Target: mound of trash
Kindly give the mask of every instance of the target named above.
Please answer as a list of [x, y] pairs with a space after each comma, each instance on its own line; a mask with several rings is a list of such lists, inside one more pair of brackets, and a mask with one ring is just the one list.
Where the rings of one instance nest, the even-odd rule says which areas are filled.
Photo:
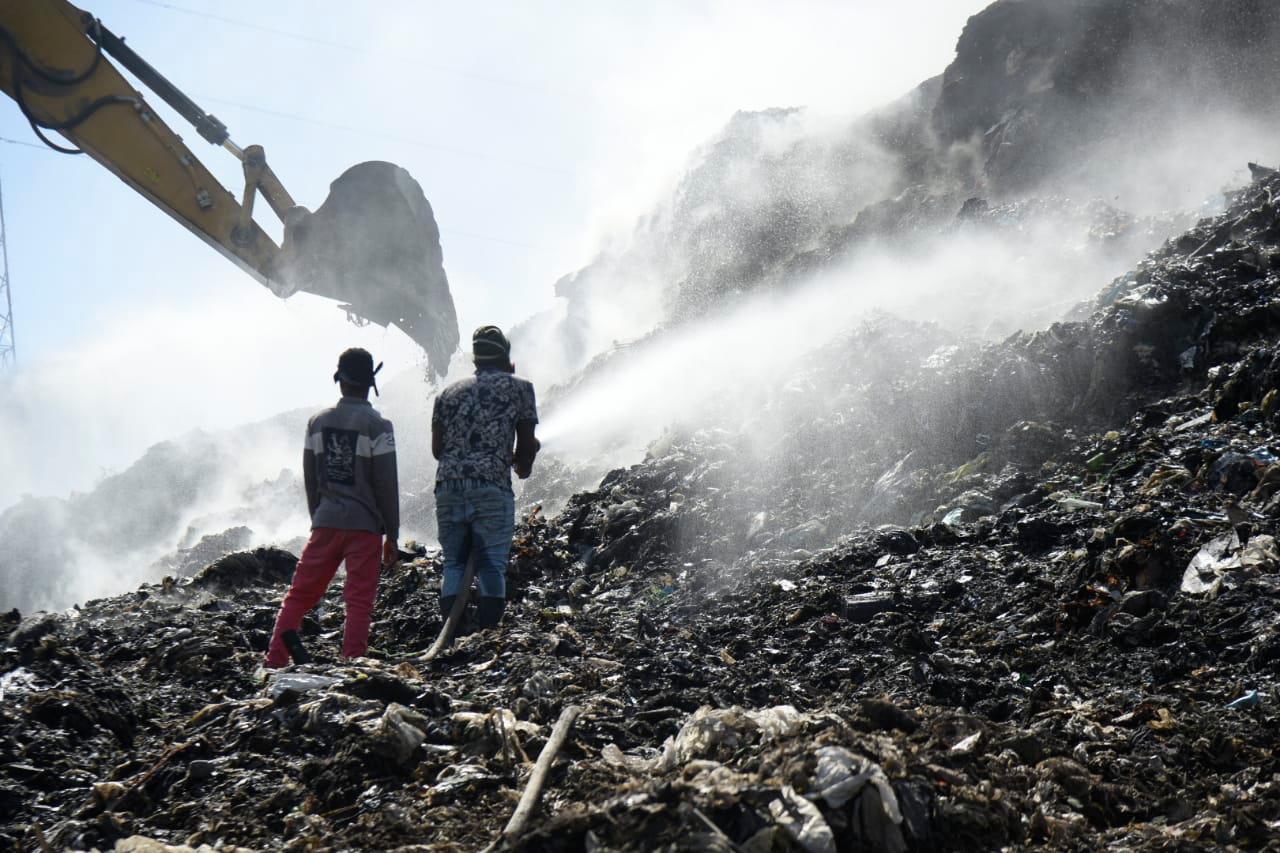
[[[1261, 169], [1223, 216], [1201, 222], [1103, 292], [1089, 318], [983, 347], [954, 345], [924, 327], [869, 326], [814, 360], [814, 371], [842, 372], [854, 352], [900, 365], [887, 386], [818, 393], [831, 376], [817, 372], [787, 391], [796, 400], [821, 397], [828, 410], [762, 450], [726, 428], [671, 437], [642, 463], [612, 473], [550, 520], [537, 511], [521, 520], [510, 572], [512, 605], [501, 630], [466, 633], [434, 660], [424, 655], [438, 634], [439, 556], [411, 549], [383, 579], [369, 658], [340, 662], [341, 590], [334, 588], [301, 629], [315, 662], [268, 674], [259, 669], [293, 556], [272, 550], [234, 554], [197, 573], [63, 613], [0, 617], [9, 640], [0, 656], [0, 845], [29, 849], [413, 849], [883, 851], [1041, 846], [1139, 849], [1264, 847], [1280, 832], [1280, 772], [1273, 733], [1280, 722], [1280, 548], [1273, 531], [1280, 514], [1280, 348], [1280, 175]], [[541, 799], [518, 835], [503, 834], [542, 750], [553, 750]], [[855, 455], [866, 472], [850, 481], [828, 476], [821, 453]], [[949, 437], [920, 459], [910, 457], [911, 426]], [[556, 722], [578, 712], [560, 746]]]
[[999, 0], [968, 20], [946, 69], [897, 100], [840, 124], [812, 119], [802, 108], [736, 113], [717, 136], [697, 151], [670, 197], [638, 220], [630, 238], [556, 284], [566, 310], [527, 323], [516, 331], [515, 346], [583, 366], [611, 340], [591, 340], [592, 326], [609, 326], [611, 308], [636, 303], [659, 312], [664, 321], [681, 322], [720, 310], [728, 302], [827, 266], [874, 239], [897, 242], [911, 253], [914, 234], [952, 216], [971, 197], [987, 198], [995, 206], [1037, 197], [1102, 198], [1136, 213], [1192, 208], [1232, 177], [1222, 168], [1268, 152], [1279, 128], [1280, 7], [1266, 0]]

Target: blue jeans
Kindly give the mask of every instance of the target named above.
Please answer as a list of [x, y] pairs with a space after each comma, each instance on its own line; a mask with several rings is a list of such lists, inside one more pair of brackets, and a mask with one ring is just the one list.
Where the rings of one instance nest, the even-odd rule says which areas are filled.
[[440, 481], [435, 489], [438, 536], [445, 560], [441, 596], [448, 597], [459, 594], [468, 558], [475, 555], [475, 574], [481, 597], [505, 597], [506, 589], [505, 578], [514, 528], [514, 495], [510, 489], [494, 483], [468, 479]]

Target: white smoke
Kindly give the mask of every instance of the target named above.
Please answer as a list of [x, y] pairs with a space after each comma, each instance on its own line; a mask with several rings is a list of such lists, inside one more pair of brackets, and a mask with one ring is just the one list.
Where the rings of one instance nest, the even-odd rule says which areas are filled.
[[759, 427], [757, 415], [763, 397], [781, 387], [803, 359], [876, 314], [885, 313], [938, 324], [971, 339], [996, 340], [1021, 329], [1034, 330], [1064, 317], [1079, 303], [1090, 298], [1162, 239], [1158, 234], [1117, 254], [1077, 233], [1068, 235], [1058, 222], [1045, 222], [1016, 234], [966, 230], [950, 236], [926, 239], [908, 248], [870, 248], [842, 266], [749, 299], [733, 310], [691, 323], [620, 354], [615, 365], [598, 371], [558, 402], [540, 430], [546, 449], [570, 459], [605, 467], [632, 461], [666, 428], [692, 429], [712, 423], [733, 428], [750, 422]]
[[[341, 72], [356, 124], [403, 116], [401, 92], [379, 97], [374, 81], [397, 79], [410, 91], [439, 93], [432, 110], [406, 117], [405, 136], [433, 139], [456, 131], [458, 149], [493, 150], [500, 139], [511, 160], [550, 162], [563, 155], [571, 167], [537, 184], [513, 182], [510, 168], [481, 159], [470, 172], [431, 153], [348, 138], [315, 156], [330, 178], [355, 159], [397, 158], [420, 177], [439, 218], [464, 338], [475, 325], [524, 316], [549, 300], [548, 262], [497, 264], [491, 242], [468, 244], [467, 217], [480, 237], [551, 242], [558, 271], [606, 246], [620, 259], [646, 233], [634, 215], [670, 197], [693, 144], [711, 137], [735, 110], [808, 103], [800, 129], [765, 139], [772, 152], [840, 135], [854, 116], [942, 70], [964, 18], [986, 2], [912, 3], [794, 6], [781, 16], [773, 4], [716, 3], [615, 16], [594, 6], [549, 22], [564, 51], [528, 47], [527, 9], [501, 22], [503, 61], [547, 62], [546, 72], [586, 99], [573, 108], [489, 103], [481, 117], [455, 111], [478, 102], [465, 86], [444, 91], [429, 69], [394, 65], [394, 56], [421, 57], [421, 27], [373, 21], [381, 49]], [[58, 527], [66, 586], [27, 597], [54, 606], [131, 586], [159, 553], [241, 519], [255, 489], [297, 469], [301, 437], [282, 427], [261, 432], [248, 445], [223, 430], [289, 410], [319, 408], [335, 396], [329, 374], [337, 351], [362, 344], [403, 377], [380, 405], [397, 423], [404, 464], [429, 472], [428, 388], [416, 382], [418, 354], [400, 333], [350, 327], [332, 304], [303, 296], [283, 303], [228, 271], [225, 289], [152, 307], [130, 306], [58, 352], [44, 355], [1, 380], [0, 508], [27, 496], [93, 491], [155, 443], [200, 427], [214, 434], [228, 462], [152, 542], [103, 548], [100, 535]], [[559, 299], [521, 341], [514, 360], [545, 391], [597, 355], [621, 349], [611, 368], [598, 371], [548, 409], [541, 431], [547, 452], [586, 466], [636, 462], [645, 445], [669, 426], [751, 421], [759, 388], [780, 383], [804, 356], [878, 309], [938, 322], [984, 340], [1051, 322], [1133, 263], [1139, 243], [1116, 255], [1049, 229], [999, 237], [973, 232], [894, 247], [868, 248], [851, 259], [647, 342], [635, 343], [667, 318], [671, 297], [691, 259], [653, 228], [664, 264], [616, 265], [576, 306]], [[1120, 208], [1143, 211], [1170, 206], [1189, 210], [1236, 175], [1246, 159], [1280, 161], [1273, 124], [1268, 118], [1190, 110], [1169, 104], [1185, 121], [1157, 146], [1107, 146], [1089, 173], [1048, 176], [1042, 191], [1104, 197]], [[23, 570], [31, 583], [51, 558], [38, 547], [49, 526], [68, 523], [64, 506], [26, 500], [15, 515], [34, 524], [21, 550]], [[300, 500], [278, 506], [274, 496], [259, 502], [257, 535], [284, 538], [305, 525]], [[314, 134], [295, 125], [276, 125], [275, 163], [303, 162], [315, 152]], [[715, 201], [723, 209], [761, 201], [761, 186], [748, 171]], [[858, 179], [867, 198], [847, 198], [831, 224], [852, 216], [897, 176], [884, 166], [885, 185]], [[311, 86], [291, 108], [319, 113], [340, 98], [338, 88]], [[846, 171], [816, 169], [796, 182], [808, 188], [850, 179]], [[565, 327], [577, 336], [572, 359], [557, 354]], [[469, 57], [442, 56], [439, 62], [465, 68]], [[556, 125], [560, 135], [536, 133], [539, 120]], [[463, 51], [469, 39], [455, 36], [446, 50]], [[451, 379], [467, 372], [465, 361], [455, 364]]]

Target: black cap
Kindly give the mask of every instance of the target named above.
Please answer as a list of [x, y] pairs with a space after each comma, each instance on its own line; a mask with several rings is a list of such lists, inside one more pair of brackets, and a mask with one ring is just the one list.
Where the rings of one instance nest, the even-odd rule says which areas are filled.
[[508, 363], [510, 359], [510, 342], [499, 327], [492, 325], [486, 325], [476, 329], [472, 337], [473, 356], [476, 363], [503, 364]]
[[371, 354], [363, 348], [356, 347], [345, 350], [339, 357], [337, 369], [333, 377], [335, 382], [344, 382], [352, 385], [372, 387], [377, 394], [376, 377], [377, 373], [382, 369], [382, 362], [375, 368]]

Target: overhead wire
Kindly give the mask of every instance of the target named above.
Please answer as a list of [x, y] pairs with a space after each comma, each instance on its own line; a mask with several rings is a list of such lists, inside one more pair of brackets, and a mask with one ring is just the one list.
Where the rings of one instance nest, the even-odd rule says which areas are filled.
[[[440, 225], [441, 231], [443, 235], [449, 238], [457, 237], [504, 245], [539, 252], [548, 252], [552, 251], [549, 247], [501, 237], [456, 229], [448, 226]], [[0, 136], [0, 144], [10, 144], [50, 153], [55, 153], [44, 145], [29, 142]]]
[[488, 242], [504, 244], [510, 246], [544, 252], [551, 251], [548, 247], [524, 242], [459, 230], [441, 226], [441, 232], [452, 237], [460, 237]]
[[367, 50], [358, 46], [319, 38], [274, 28], [252, 22], [194, 9], [158, 0], [133, 0], [139, 3], [244, 28], [303, 42], [360, 53], [369, 53]]
[[209, 95], [195, 94], [201, 100], [233, 107], [247, 111], [368, 137], [392, 141], [411, 146], [489, 162], [499, 163], [561, 175], [572, 174], [569, 170], [559, 167], [495, 156], [418, 139], [390, 132], [339, 123], [288, 112], [259, 107]]
[[[353, 126], [268, 108], [258, 107], [225, 99], [196, 93], [196, 97], [208, 102], [221, 104], [253, 112], [368, 137], [385, 139], [416, 147], [489, 162], [499, 163], [561, 175], [572, 174], [568, 169], [520, 160], [495, 156], [404, 136], [392, 132]], [[327, 40], [191, 8], [161, 0], [134, 0], [134, 2], [308, 43], [368, 55], [373, 52], [357, 45]], [[492, 77], [459, 69], [425, 63], [415, 59], [415, 66], [451, 74], [492, 84], [545, 91], [542, 87], [524, 82]]]
[[[212, 96], [198, 96], [204, 100], [270, 116], [368, 137], [385, 139], [403, 144], [484, 161], [500, 163], [562, 175], [571, 174], [567, 169], [488, 155], [385, 132], [331, 122], [298, 114], [258, 107]], [[59, 122], [39, 121], [30, 111], [22, 96], [20, 79], [14, 95], [21, 111], [44, 146], [0, 136], [0, 142], [68, 154], [84, 154], [81, 150], [62, 147], [48, 139], [41, 131], [41, 127], [55, 130], [72, 129], [104, 106], [117, 103], [136, 104], [136, 99], [119, 96], [111, 96], [94, 101], [73, 118]], [[159, 0], [134, 0], [137, 2], [312, 43], [364, 53], [363, 49], [356, 46], [314, 38], [200, 11], [189, 9]], [[102, 58], [101, 44], [94, 40], [97, 48], [93, 62], [85, 71], [71, 76], [46, 71], [23, 53], [6, 31], [0, 29], [0, 40], [6, 41], [19, 61], [39, 77], [62, 84], [73, 84], [88, 78], [97, 68]], [[444, 229], [451, 235], [539, 251], [547, 249], [529, 243], [453, 229]], [[512, 82], [488, 78], [487, 82], [507, 83]]]
[[[133, 0], [137, 3], [261, 32], [319, 46], [334, 48], [364, 55], [375, 55], [374, 51], [359, 45], [329, 40], [258, 24], [254, 22], [199, 10], [160, 0]], [[415, 57], [413, 64], [417, 67], [504, 87], [516, 88], [548, 94], [560, 94], [546, 87], [528, 81], [497, 77], [454, 67], [424, 62]]]
[[32, 148], [37, 150], [46, 151], [51, 151], [46, 146], [29, 142], [9, 138], [0, 136], [0, 143], [9, 144]]

